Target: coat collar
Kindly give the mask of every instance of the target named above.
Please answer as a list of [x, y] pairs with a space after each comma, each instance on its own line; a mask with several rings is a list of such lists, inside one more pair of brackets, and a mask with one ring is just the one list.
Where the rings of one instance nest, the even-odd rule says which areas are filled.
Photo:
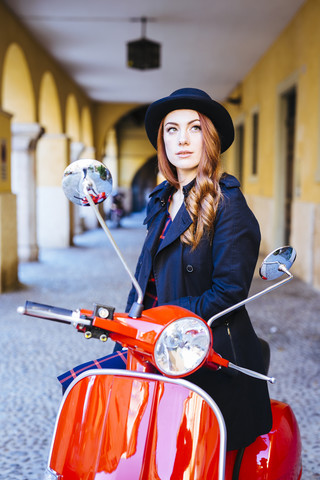
[[[153, 205], [144, 220], [143, 224], [146, 225], [157, 213], [163, 209], [167, 208], [168, 199], [170, 195], [174, 193], [174, 187], [167, 181], [165, 181], [160, 184], [153, 190], [149, 196], [153, 201]], [[194, 178], [190, 183], [183, 187], [183, 193], [185, 198], [187, 197], [191, 189], [194, 186], [195, 180]]]
[[151, 219], [158, 213], [161, 211], [165, 211], [167, 207], [167, 204], [170, 194], [173, 193], [174, 189], [166, 180], [160, 184], [153, 190], [149, 196], [150, 198], [150, 203], [151, 207], [147, 214], [146, 218], [145, 218], [143, 223], [144, 225], [148, 224]]
[[[151, 208], [144, 221], [144, 224], [148, 224], [154, 218], [157, 225], [155, 228], [157, 231], [157, 240], [161, 232], [162, 225], [167, 213], [167, 204], [169, 196], [174, 192], [174, 189], [168, 182], [164, 182], [157, 186], [150, 195], [152, 204]], [[181, 234], [188, 229], [192, 222], [191, 218], [183, 202], [180, 208], [160, 247], [159, 251], [180, 237]], [[187, 195], [194, 183], [194, 181], [184, 187], [184, 194]]]
[[193, 179], [190, 183], [182, 187], [183, 193], [185, 198], [187, 197], [192, 187], [193, 187], [195, 183], [195, 179]]
[[236, 177], [226, 173], [224, 173], [221, 178], [219, 184], [223, 187], [229, 188], [240, 187], [240, 184]]
[[[158, 213], [162, 210], [166, 210], [169, 196], [174, 192], [174, 188], [167, 180], [156, 186], [150, 195], [150, 199], [154, 201], [153, 202], [152, 206], [145, 219], [143, 223], [144, 225], [148, 224], [151, 219]], [[220, 180], [220, 184], [223, 189], [233, 188], [241, 186], [239, 182], [234, 176], [224, 173]], [[190, 183], [183, 187], [183, 192], [185, 197], [187, 197], [191, 189], [194, 186], [195, 180], [194, 178]], [[186, 212], [189, 218], [190, 218], [189, 214]]]
[[[167, 200], [168, 199], [170, 194], [174, 192], [174, 188], [168, 181], [164, 181], [154, 188], [152, 192], [150, 193], [149, 197], [152, 198], [152, 197], [159, 198], [159, 197], [163, 198]], [[183, 187], [183, 192], [185, 197], [186, 197], [191, 189], [194, 185], [195, 183], [195, 179], [193, 179], [190, 183], [184, 186]]]

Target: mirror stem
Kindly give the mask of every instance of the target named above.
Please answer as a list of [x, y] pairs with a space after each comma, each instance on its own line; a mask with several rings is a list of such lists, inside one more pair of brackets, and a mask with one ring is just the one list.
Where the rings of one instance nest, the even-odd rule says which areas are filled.
[[241, 367], [230, 362], [229, 361], [228, 367], [234, 369], [252, 377], [255, 378], [262, 380], [265, 380], [273, 384], [276, 383], [276, 379], [274, 377], [270, 377], [265, 375], [258, 372], [253, 371], [249, 369]]
[[129, 275], [132, 282], [137, 292], [138, 296], [137, 302], [133, 304], [132, 308], [129, 313], [129, 316], [133, 318], [138, 318], [141, 314], [144, 308], [143, 305], [143, 294], [140, 286], [133, 274], [131, 272], [122, 254], [114, 240], [109, 229], [106, 224], [100, 213], [98, 208], [92, 199], [87, 189], [91, 186], [89, 181], [85, 178], [83, 181], [83, 189], [86, 197], [91, 207], [92, 207], [99, 222], [104, 231], [107, 235], [112, 245], [123, 265]]
[[210, 327], [214, 321], [223, 316], [242, 306], [243, 306], [265, 294], [270, 292], [275, 289], [288, 282], [294, 277], [287, 268], [281, 263], [277, 269], [283, 272], [289, 277], [277, 283], [250, 297], [249, 297], [242, 301], [218, 313], [210, 318], [207, 322]]

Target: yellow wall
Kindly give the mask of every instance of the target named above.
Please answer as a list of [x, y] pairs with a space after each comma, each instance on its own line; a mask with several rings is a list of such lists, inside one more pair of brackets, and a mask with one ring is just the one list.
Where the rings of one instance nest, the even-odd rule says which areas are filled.
[[[20, 165], [14, 163], [15, 172], [11, 172], [10, 159], [11, 155], [19, 155], [19, 159], [28, 171], [24, 171], [24, 178], [33, 177], [38, 182], [26, 182], [23, 189], [16, 192], [20, 218], [24, 208], [30, 216], [30, 227], [25, 226], [29, 231], [23, 232], [19, 225], [18, 252], [22, 241], [31, 242], [31, 238], [35, 238], [40, 247], [48, 245], [48, 239], [52, 246], [68, 246], [72, 220], [69, 208], [62, 197], [61, 180], [63, 171], [70, 159], [70, 142], [83, 142], [83, 148], [91, 155], [95, 152], [92, 115], [93, 103], [82, 90], [54, 60], [22, 25], [18, 18], [13, 15], [9, 9], [0, 2], [0, 108], [11, 114], [11, 126], [0, 121], [0, 139], [6, 138], [11, 139], [11, 128], [15, 135], [11, 154], [8, 142], [8, 160], [5, 167], [7, 171], [5, 181], [0, 179], [0, 193], [7, 192], [1, 196], [0, 229], [0, 276], [2, 285], [8, 285], [10, 279], [7, 275], [9, 252], [6, 259], [1, 253], [2, 245], [9, 245], [12, 253], [11, 267], [17, 260], [17, 220], [13, 214], [16, 210], [16, 198], [11, 193], [10, 176], [16, 179]], [[37, 146], [38, 138], [32, 138], [31, 132], [36, 130], [38, 125], [40, 133], [45, 133]], [[52, 231], [48, 233], [48, 218], [51, 218]], [[66, 147], [61, 156], [60, 148], [61, 140]], [[50, 150], [41, 148], [50, 143]], [[8, 211], [10, 211], [10, 227], [8, 223]], [[31, 251], [29, 243], [26, 248]], [[24, 203], [20, 201], [23, 195]], [[37, 250], [37, 245], [31, 245]], [[29, 234], [33, 228], [33, 235]], [[35, 156], [36, 162], [32, 163]]]
[[2, 98], [2, 104], [4, 109], [15, 113], [15, 121], [22, 122], [35, 122], [36, 118], [36, 106], [30, 71], [23, 51], [17, 43], [12, 43], [7, 50], [4, 61], [3, 69]]
[[18, 285], [18, 266], [17, 243], [17, 226], [16, 203], [16, 197], [11, 192], [10, 164], [11, 144], [11, 133], [10, 126], [11, 116], [0, 109], [0, 150], [1, 154], [0, 161], [0, 292], [10, 289]]
[[0, 109], [0, 193], [11, 192], [11, 170], [10, 166], [11, 158], [11, 131], [10, 127], [11, 115], [5, 112]]
[[[297, 94], [295, 125], [293, 176], [293, 195], [291, 207], [291, 228], [290, 241], [297, 250], [298, 254], [295, 270], [297, 276], [320, 289], [320, 238], [318, 226], [320, 207], [320, 0], [308, 0], [268, 50], [229, 96], [233, 98], [241, 98], [240, 106], [225, 102], [236, 124], [242, 122], [245, 128], [244, 155], [243, 190], [260, 223], [262, 234], [262, 253], [277, 248], [284, 238], [285, 216], [285, 200], [284, 187], [286, 182], [284, 149], [282, 148], [285, 134], [284, 116], [282, 107], [284, 94], [294, 87]], [[252, 177], [251, 170], [252, 148], [252, 114], [255, 110], [259, 112], [258, 157], [258, 174]], [[235, 160], [236, 144], [224, 156], [225, 165], [231, 173], [235, 170]]]
[[119, 185], [130, 188], [135, 174], [147, 161], [152, 156], [156, 154], [146, 135], [144, 127], [127, 126], [120, 135], [119, 142], [119, 156], [120, 172]]
[[94, 121], [95, 141], [97, 148], [97, 154], [98, 160], [102, 159], [105, 153], [107, 133], [121, 118], [139, 105], [134, 103], [130, 104], [104, 103], [96, 103], [94, 107]]
[[45, 72], [42, 79], [40, 91], [39, 96], [39, 100], [38, 115], [39, 123], [44, 127], [46, 134], [55, 134], [63, 132], [63, 121], [59, 99], [57, 86], [53, 76], [50, 72]]
[[[317, 221], [320, 216], [320, 0], [307, 0], [300, 10], [268, 50], [229, 96], [241, 98], [241, 105], [226, 104], [236, 124], [244, 122], [245, 128], [243, 190], [260, 223], [262, 232], [262, 252], [277, 246], [277, 236], [284, 224], [277, 212], [283, 203], [279, 191], [286, 180], [281, 177], [281, 110], [281, 95], [290, 87], [294, 85], [297, 91], [297, 102], [294, 168], [294, 196], [292, 204], [292, 238], [298, 251], [298, 270], [300, 277], [320, 288], [320, 235]], [[42, 143], [50, 140], [58, 145], [60, 140], [67, 145], [71, 142], [83, 143], [85, 154], [102, 160], [106, 155], [108, 134], [121, 118], [140, 105], [134, 104], [100, 104], [90, 101], [80, 87], [75, 84], [63, 70], [43, 49], [4, 5], [0, 2], [0, 108], [12, 114], [11, 123], [22, 122], [33, 122], [46, 129], [37, 153], [38, 187], [42, 187], [44, 196], [52, 191], [52, 205], [57, 195], [51, 190], [58, 188], [60, 171], [68, 161], [69, 151], [67, 146], [60, 167], [54, 166], [54, 155], [47, 155]], [[135, 173], [154, 152], [142, 131], [133, 129], [122, 130], [120, 137], [115, 140], [118, 157], [112, 160], [115, 168], [119, 166], [119, 186], [129, 187]], [[252, 137], [252, 111], [259, 111], [258, 175], [252, 176], [251, 171]], [[235, 169], [235, 145], [224, 156], [225, 168], [232, 173]], [[3, 181], [0, 177], [0, 193], [10, 193], [10, 167]], [[0, 138], [10, 138], [10, 122], [3, 123], [0, 116]], [[56, 185], [46, 185], [49, 177]], [[66, 230], [71, 219], [65, 218]]]
[[[301, 188], [301, 200], [309, 202], [320, 202], [319, 178], [317, 178], [319, 154], [320, 56], [320, 2], [316, 0], [309, 0], [301, 9], [293, 20], [281, 34], [271, 47], [244, 79], [239, 86], [230, 96], [235, 97], [240, 95], [242, 99], [240, 107], [226, 104], [235, 121], [243, 115], [245, 119], [245, 155], [246, 163], [244, 189], [247, 194], [271, 197], [275, 194], [274, 189], [275, 161], [277, 154], [277, 123], [279, 92], [284, 85], [292, 80], [297, 85], [296, 142], [296, 168]], [[251, 134], [251, 113], [257, 107], [260, 114], [259, 149], [259, 173], [258, 178], [250, 179], [250, 164], [252, 139]], [[234, 147], [225, 155], [228, 167], [232, 170], [234, 157]]]
[[[92, 117], [92, 112], [93, 104], [82, 90], [63, 70], [33, 38], [16, 17], [14, 17], [4, 4], [0, 3], [0, 106], [8, 100], [3, 98], [5, 86], [3, 76], [3, 70], [6, 66], [4, 63], [9, 49], [13, 47], [23, 52], [23, 61], [29, 70], [32, 84], [29, 89], [33, 91], [35, 104], [32, 107], [35, 113], [35, 119], [25, 118], [22, 116], [13, 117], [12, 121], [32, 121], [39, 122], [39, 103], [41, 99], [41, 90], [45, 76], [49, 71], [56, 86], [57, 90], [56, 94], [60, 105], [62, 117], [62, 131], [65, 132], [66, 107], [69, 96], [71, 92], [75, 96], [80, 112], [84, 108], [88, 108]], [[16, 79], [16, 96], [21, 91], [25, 90], [25, 76], [21, 74], [21, 68], [19, 68], [20, 74]], [[21, 110], [20, 102], [16, 109]], [[28, 86], [30, 83], [28, 75]], [[9, 113], [15, 114], [15, 111]]]

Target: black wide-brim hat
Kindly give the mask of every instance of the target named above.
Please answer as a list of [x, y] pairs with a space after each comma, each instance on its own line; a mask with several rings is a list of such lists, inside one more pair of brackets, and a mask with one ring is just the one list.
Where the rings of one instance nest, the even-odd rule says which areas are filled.
[[196, 88], [183, 88], [173, 92], [172, 94], [156, 101], [148, 107], [145, 118], [145, 127], [147, 135], [152, 145], [157, 149], [157, 136], [161, 121], [170, 112], [179, 109], [189, 109], [197, 111], [207, 116], [213, 123], [219, 135], [221, 146], [221, 153], [227, 150], [233, 142], [234, 138], [234, 125], [229, 113], [222, 105], [214, 100], [205, 92]]

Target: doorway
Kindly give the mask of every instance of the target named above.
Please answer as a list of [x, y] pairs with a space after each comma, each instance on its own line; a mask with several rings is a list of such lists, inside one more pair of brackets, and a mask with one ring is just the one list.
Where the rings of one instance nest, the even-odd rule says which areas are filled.
[[148, 201], [148, 197], [151, 192], [157, 184], [158, 167], [157, 156], [155, 155], [150, 158], [138, 171], [135, 175], [131, 185], [132, 189], [132, 212], [140, 212], [145, 208]]
[[244, 124], [240, 124], [236, 126], [235, 139], [236, 139], [235, 146], [235, 175], [239, 181], [242, 187], [243, 176], [243, 172], [244, 156], [243, 158], [244, 152]]
[[284, 191], [285, 195], [284, 204], [284, 242], [287, 246], [290, 242], [292, 217], [292, 206], [294, 186], [294, 175], [295, 131], [296, 109], [296, 88], [294, 88], [284, 95], [285, 113], [285, 153], [284, 157], [285, 165], [285, 186]]

